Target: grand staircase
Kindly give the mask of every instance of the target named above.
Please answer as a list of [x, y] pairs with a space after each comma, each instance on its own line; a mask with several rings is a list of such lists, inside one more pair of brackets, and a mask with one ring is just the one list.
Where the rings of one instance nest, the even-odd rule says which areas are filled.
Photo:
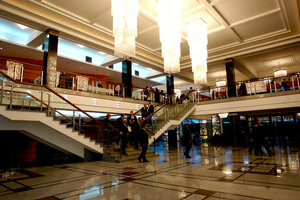
[[[96, 119], [50, 88], [43, 86], [19, 82], [12, 79], [4, 73], [0, 71], [0, 130], [16, 130], [41, 142], [67, 153], [76, 155], [84, 160], [91, 154], [99, 155], [104, 160], [116, 162], [120, 162], [136, 160], [140, 152], [129, 145], [127, 149], [128, 156], [121, 155], [120, 150], [120, 146], [116, 144], [108, 144], [105, 137], [104, 126], [109, 127], [115, 135], [121, 134], [114, 126], [110, 125]], [[187, 96], [176, 103], [172, 104], [165, 102], [155, 107], [155, 111], [144, 123], [151, 121], [152, 125], [147, 124], [147, 128], [149, 135], [149, 146], [167, 130], [173, 129], [179, 125], [195, 108], [195, 104], [185, 100]], [[57, 105], [62, 105], [73, 114], [68, 115], [59, 110], [55, 109]], [[151, 158], [157, 155], [148, 148], [147, 157]]]

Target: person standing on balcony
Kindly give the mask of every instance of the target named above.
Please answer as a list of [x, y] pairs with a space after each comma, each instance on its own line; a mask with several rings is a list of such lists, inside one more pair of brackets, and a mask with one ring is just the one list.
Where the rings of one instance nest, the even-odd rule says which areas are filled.
[[189, 126], [189, 122], [187, 121], [186, 121], [183, 128], [183, 141], [185, 148], [184, 154], [186, 158], [191, 158], [191, 155], [190, 157], [189, 152], [191, 148], [192, 144], [192, 140], [191, 131]]
[[148, 147], [149, 143], [148, 139], [148, 135], [145, 129], [145, 124], [139, 124], [141, 125], [140, 130], [140, 145], [142, 149], [142, 151], [139, 157], [138, 158], [138, 159], [140, 163], [143, 159], [143, 162], [149, 162], [146, 158], [146, 154]]
[[159, 103], [160, 101], [160, 93], [157, 87], [155, 90], [155, 102]]
[[143, 94], [144, 92], [143, 96], [144, 94], [144, 100], [147, 101], [148, 99], [149, 89], [148, 91], [148, 87], [147, 85], [145, 89], [143, 89]]
[[194, 102], [193, 92], [193, 88], [191, 87], [190, 86], [189, 94], [189, 98], [190, 102]]
[[241, 94], [241, 96], [246, 96], [247, 94], [246, 84], [243, 82], [241, 82], [240, 89], [239, 87]]
[[116, 96], [120, 96], [120, 85], [118, 85], [120, 84], [116, 85], [115, 90]]

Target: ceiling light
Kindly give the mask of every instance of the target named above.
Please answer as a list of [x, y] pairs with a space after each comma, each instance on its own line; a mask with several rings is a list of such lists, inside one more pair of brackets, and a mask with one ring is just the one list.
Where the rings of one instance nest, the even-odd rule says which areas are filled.
[[121, 1], [117, 0], [112, 0], [111, 9], [112, 7], [111, 13], [113, 17], [113, 23], [114, 45], [114, 54], [119, 57], [135, 57], [135, 39], [137, 36], [137, 18], [139, 11], [139, 0], [125, 0]]
[[106, 53], [99, 51], [97, 52], [102, 55], [106, 55]]
[[76, 44], [78, 47], [83, 48], [86, 46], [80, 44]]
[[0, 51], [1, 50], [4, 48], [0, 47]]
[[180, 0], [157, 0], [157, 4], [158, 22], [160, 34], [160, 39], [162, 47], [162, 56], [164, 59], [164, 72], [172, 74], [172, 73], [176, 73], [180, 72], [180, 60], [181, 52], [180, 48], [181, 34], [181, 9]]
[[281, 69], [274, 71], [274, 76], [276, 77], [280, 77], [287, 76], [287, 70], [285, 69]]
[[217, 82], [216, 80], [216, 86], [219, 87], [226, 86], [226, 81], [222, 80], [218, 80]]
[[278, 69], [274, 70], [274, 76], [276, 77], [280, 77], [287, 76], [287, 70], [283, 68], [281, 68], [280, 63], [279, 61], [278, 63]]
[[23, 30], [29, 27], [26, 26], [21, 24], [16, 24], [17, 26], [18, 27]]
[[188, 41], [190, 52], [190, 57], [192, 61], [192, 70], [194, 74], [194, 83], [197, 84], [207, 84], [207, 75], [206, 77], [207, 69], [207, 38], [206, 25], [202, 19], [194, 19], [196, 20], [189, 21], [187, 24], [187, 33]]
[[218, 114], [220, 118], [227, 118], [228, 117], [228, 113], [222, 113]]

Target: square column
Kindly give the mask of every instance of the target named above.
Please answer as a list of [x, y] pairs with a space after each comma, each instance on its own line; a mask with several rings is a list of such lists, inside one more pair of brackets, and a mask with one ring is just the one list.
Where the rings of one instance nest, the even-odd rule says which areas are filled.
[[227, 59], [225, 60], [226, 72], [227, 83], [228, 91], [228, 96], [231, 97], [235, 97], [236, 95], [236, 91], [235, 78], [234, 63], [233, 59], [229, 58], [231, 59]]
[[128, 60], [124, 60], [123, 62], [122, 60], [122, 83], [123, 87], [125, 90], [125, 97], [132, 97], [132, 62]]
[[50, 87], [55, 87], [56, 81], [56, 75], [57, 61], [57, 57], [58, 37], [58, 32], [51, 30], [48, 31], [49, 37], [48, 39], [46, 36], [44, 44], [44, 48], [43, 73], [43, 85], [46, 85]]

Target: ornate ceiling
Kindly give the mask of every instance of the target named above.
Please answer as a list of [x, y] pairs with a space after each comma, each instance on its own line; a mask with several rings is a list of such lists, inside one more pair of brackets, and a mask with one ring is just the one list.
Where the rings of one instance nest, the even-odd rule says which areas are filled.
[[[288, 73], [300, 71], [300, 49], [299, 1], [293, 0], [182, 0], [182, 10], [183, 22], [193, 18], [201, 17], [207, 24], [208, 36], [208, 82], [213, 85], [217, 78], [224, 77], [225, 69], [224, 59], [233, 58], [237, 63], [237, 80], [242, 80], [272, 75], [274, 69], [279, 61], [288, 68]], [[18, 22], [33, 28], [44, 31], [50, 28], [59, 31], [61, 37], [113, 55], [113, 44], [111, 6], [111, 0], [21, 0], [0, 0], [0, 16], [7, 19]], [[138, 21], [137, 54], [133, 61], [143, 65], [163, 72], [163, 60], [161, 56], [161, 47], [157, 22], [156, 0], [140, 0], [140, 11]], [[189, 56], [189, 50], [187, 42], [185, 24], [183, 23], [181, 28], [182, 32], [181, 51], [181, 72], [174, 75], [182, 79], [192, 81], [191, 62]]]

